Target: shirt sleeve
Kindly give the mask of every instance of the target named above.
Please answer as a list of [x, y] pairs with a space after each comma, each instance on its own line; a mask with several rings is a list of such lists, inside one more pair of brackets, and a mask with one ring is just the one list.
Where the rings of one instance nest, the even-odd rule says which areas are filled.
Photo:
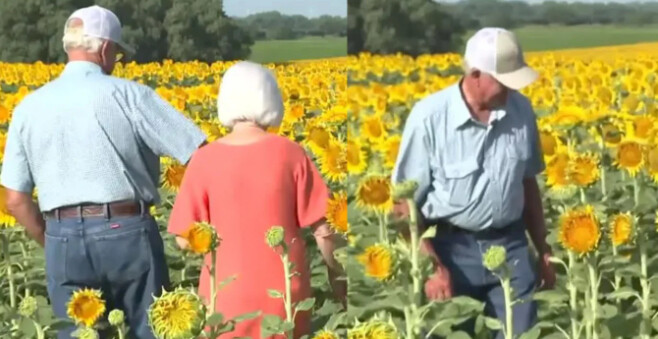
[[406, 181], [414, 181], [419, 185], [414, 198], [419, 207], [425, 201], [431, 184], [431, 170], [429, 157], [431, 153], [430, 139], [423, 119], [419, 119], [422, 108], [416, 105], [413, 109], [406, 121], [403, 131], [397, 158], [392, 173], [392, 181], [394, 185]]
[[133, 110], [133, 117], [137, 132], [140, 137], [148, 147], [152, 149], [157, 155], [173, 157], [181, 163], [186, 164], [194, 152], [208, 137], [189, 119], [179, 112], [150, 88], [143, 88], [140, 97], [138, 98]]
[[168, 227], [168, 232], [177, 235], [182, 235], [194, 222], [209, 222], [209, 202], [207, 188], [204, 184], [204, 175], [202, 165], [196, 155], [191, 158], [184, 175], [179, 192], [176, 197], [175, 202], [170, 215]]
[[0, 180], [3, 186], [9, 189], [22, 192], [29, 193], [33, 191], [35, 185], [33, 179], [32, 174], [20, 132], [22, 127], [22, 119], [19, 118], [18, 106], [14, 112], [14, 118], [10, 123], [8, 131], [2, 166], [2, 171], [0, 175]]
[[526, 166], [526, 169], [524, 175], [525, 178], [534, 178], [539, 174], [544, 171], [545, 167], [541, 145], [540, 137], [537, 124], [536, 117], [531, 108], [531, 114], [529, 126], [529, 150], [530, 152]]
[[320, 220], [326, 216], [329, 194], [329, 190], [322, 177], [314, 164], [308, 156], [305, 156], [303, 162], [299, 164], [295, 172], [296, 194], [296, 210], [299, 227], [308, 227]]

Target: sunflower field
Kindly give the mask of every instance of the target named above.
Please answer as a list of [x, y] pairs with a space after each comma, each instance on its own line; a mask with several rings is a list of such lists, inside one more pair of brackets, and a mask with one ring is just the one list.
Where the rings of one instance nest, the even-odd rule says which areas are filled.
[[[429, 302], [422, 296], [422, 287], [432, 267], [419, 252], [418, 240], [432, 235], [433, 228], [421, 235], [414, 222], [401, 222], [390, 217], [394, 200], [409, 198], [413, 183], [392, 187], [389, 178], [396, 159], [405, 120], [415, 102], [458, 81], [461, 75], [461, 57], [455, 54], [425, 55], [414, 58], [403, 55], [378, 56], [366, 54], [348, 59], [347, 183], [350, 246], [344, 253], [349, 272], [349, 302], [347, 319], [356, 319], [349, 338], [365, 338], [363, 330], [371, 323], [387, 324], [389, 335], [376, 338], [426, 338], [429, 333], [449, 338], [470, 338], [468, 334], [455, 329], [455, 325], [474, 318], [477, 338], [488, 338], [495, 330], [502, 330], [506, 338], [655, 338], [658, 333], [658, 249], [656, 214], [658, 210], [657, 188], [658, 178], [658, 44], [640, 44], [626, 46], [534, 53], [526, 53], [527, 62], [541, 74], [540, 79], [522, 92], [530, 98], [537, 116], [546, 169], [538, 178], [543, 194], [544, 211], [558, 277], [555, 290], [537, 292], [534, 297], [539, 303], [539, 323], [525, 334], [505, 333], [505, 323], [482, 315], [483, 304], [461, 296], [444, 302]], [[492, 270], [505, 262], [505, 250], [495, 249], [483, 257], [483, 263]]]
[[[267, 65], [276, 75], [281, 88], [286, 110], [282, 125], [270, 132], [286, 136], [305, 146], [332, 190], [327, 217], [333, 227], [344, 234], [347, 230], [346, 157], [346, 125], [347, 111], [345, 62], [341, 59], [321, 60]], [[55, 319], [47, 298], [44, 251], [37, 243], [27, 238], [24, 231], [8, 213], [4, 201], [4, 192], [0, 192], [0, 301], [0, 338], [54, 338], [57, 328], [72, 322], [81, 324], [80, 338], [95, 338], [95, 329], [103, 320], [123, 331], [123, 315], [120, 311], [106, 309], [100, 291], [85, 289], [75, 293], [69, 305], [71, 319]], [[194, 311], [204, 307], [195, 292], [197, 285], [204, 251], [181, 251], [170, 234], [165, 231], [169, 213], [185, 172], [185, 167], [170, 158], [161, 158], [163, 203], [151, 211], [158, 221], [165, 241], [167, 260], [174, 289], [169, 291], [155, 302], [151, 314], [157, 334], [162, 338], [192, 338], [191, 332], [206, 325], [211, 327], [216, 334], [230, 332], [232, 323], [218, 315], [205, 314]], [[222, 74], [233, 62], [219, 62], [208, 64], [195, 62], [179, 63], [164, 61], [150, 64], [119, 64], [114, 72], [115, 76], [131, 79], [150, 86], [181, 112], [198, 124], [211, 142], [228, 132], [220, 125], [216, 115], [216, 99]], [[65, 67], [61, 64], [0, 64], [0, 150], [4, 150], [7, 129], [14, 108], [27, 94], [56, 77]], [[325, 267], [310, 235], [309, 255], [312, 271], [313, 303], [299, 306], [312, 309], [314, 329], [318, 338], [328, 339], [337, 338], [341, 324], [342, 306], [332, 299]], [[196, 234], [208, 229], [200, 225]], [[265, 233], [263, 236], [263, 246], [267, 246]]]

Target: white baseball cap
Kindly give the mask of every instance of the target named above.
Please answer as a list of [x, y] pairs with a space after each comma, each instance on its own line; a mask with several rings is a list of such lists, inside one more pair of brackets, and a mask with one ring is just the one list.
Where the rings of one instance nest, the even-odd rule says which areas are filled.
[[82, 21], [84, 34], [88, 36], [109, 40], [115, 42], [125, 53], [134, 54], [135, 50], [124, 42], [121, 37], [121, 24], [117, 16], [111, 11], [105, 8], [96, 5], [76, 10], [67, 20], [67, 25], [71, 19], [78, 19]]
[[479, 30], [467, 41], [464, 58], [465, 63], [468, 67], [477, 69], [485, 73], [489, 74], [505, 86], [515, 90], [519, 90], [527, 86], [533, 82], [538, 78], [538, 73], [527, 65], [524, 59], [522, 50], [515, 35], [511, 32], [502, 28], [488, 27]]

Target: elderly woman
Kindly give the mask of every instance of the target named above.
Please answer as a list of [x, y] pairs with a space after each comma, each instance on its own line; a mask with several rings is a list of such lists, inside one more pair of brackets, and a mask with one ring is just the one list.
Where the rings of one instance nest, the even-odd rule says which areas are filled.
[[[292, 279], [292, 301], [299, 301], [311, 296], [310, 273], [305, 253], [306, 247], [301, 232], [302, 228], [311, 228], [328, 269], [335, 295], [344, 303], [346, 284], [336, 279], [343, 271], [332, 255], [337, 237], [325, 221], [328, 189], [318, 171], [302, 147], [287, 139], [267, 132], [268, 126], [278, 126], [281, 122], [284, 110], [280, 91], [275, 78], [266, 68], [252, 62], [239, 62], [227, 70], [223, 77], [218, 98], [218, 113], [221, 123], [232, 130], [229, 134], [198, 150], [190, 160], [170, 217], [169, 232], [179, 236], [176, 240], [183, 249], [188, 245], [180, 236], [195, 222], [206, 221], [213, 225], [222, 239], [217, 256], [217, 278], [221, 280], [236, 274], [238, 278], [220, 291], [216, 299], [217, 311], [223, 313], [227, 319], [257, 310], [285, 318], [285, 311], [282, 299], [274, 299], [267, 294], [270, 289], [285, 291], [284, 271], [279, 255], [265, 243], [265, 233], [273, 226], [283, 226], [291, 260], [299, 274]], [[260, 318], [238, 324], [229, 337], [260, 337]], [[310, 332], [310, 312], [299, 312], [296, 319], [295, 339]], [[201, 296], [209, 297], [209, 273], [205, 269], [201, 276], [199, 289]]]

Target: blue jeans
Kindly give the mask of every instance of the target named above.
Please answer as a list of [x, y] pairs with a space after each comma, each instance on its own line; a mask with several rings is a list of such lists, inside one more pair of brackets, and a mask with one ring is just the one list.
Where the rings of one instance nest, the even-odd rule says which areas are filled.
[[[502, 230], [481, 235], [459, 231], [438, 232], [437, 236], [432, 241], [433, 247], [439, 257], [451, 274], [454, 295], [465, 295], [485, 303], [485, 315], [499, 319], [504, 325], [506, 317], [503, 290], [497, 277], [483, 266], [483, 256], [487, 249], [494, 245], [504, 246], [507, 252], [507, 263], [512, 271], [511, 285], [513, 290], [512, 298], [525, 301], [514, 305], [513, 310], [513, 326], [514, 336], [519, 336], [533, 327], [536, 321], [537, 313], [536, 303], [532, 299], [536, 284], [536, 276], [535, 267], [528, 246], [524, 222], [518, 221]], [[458, 329], [473, 335], [474, 319], [465, 323]], [[502, 331], [498, 331], [495, 338], [503, 338]]]
[[[103, 217], [64, 219], [48, 219], [46, 223], [45, 240], [46, 272], [48, 293], [56, 317], [67, 319], [67, 304], [74, 291], [84, 288], [100, 289], [106, 304], [106, 315], [113, 309], [120, 309], [124, 312], [126, 322], [130, 329], [128, 334], [130, 338], [148, 339], [155, 338], [150, 329], [147, 312], [153, 300], [153, 296], [159, 296], [164, 288], [169, 288], [169, 277], [164, 252], [164, 245], [156, 223], [152, 216], [146, 214], [142, 216], [116, 217], [108, 219]], [[59, 330], [58, 339], [69, 339], [75, 327]]]

